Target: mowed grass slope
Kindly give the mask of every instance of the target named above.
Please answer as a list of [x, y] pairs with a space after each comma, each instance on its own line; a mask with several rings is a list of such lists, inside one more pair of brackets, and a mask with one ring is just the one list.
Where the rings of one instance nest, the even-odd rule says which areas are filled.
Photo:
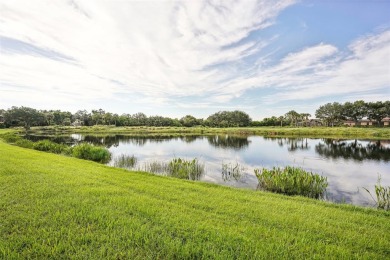
[[298, 197], [290, 197], [257, 191], [235, 189], [226, 187], [110, 168], [93, 162], [11, 146], [0, 141], [0, 259], [18, 259], [22, 258], [129, 259], [162, 258], [166, 259], [201, 258], [234, 259], [285, 258], [291, 259], [316, 258], [351, 258], [388, 259], [390, 255], [390, 216], [388, 212], [343, 205], [339, 205]]

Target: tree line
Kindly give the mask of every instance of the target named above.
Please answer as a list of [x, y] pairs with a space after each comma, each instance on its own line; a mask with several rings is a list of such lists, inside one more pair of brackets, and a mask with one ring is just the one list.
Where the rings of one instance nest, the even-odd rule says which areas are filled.
[[338, 126], [342, 124], [347, 120], [352, 121], [356, 124], [363, 119], [372, 120], [376, 125], [380, 126], [383, 119], [390, 116], [390, 101], [386, 101], [366, 102], [362, 100], [357, 100], [359, 101], [340, 103], [338, 102], [328, 103], [321, 106], [315, 111], [315, 115], [316, 119], [309, 119], [312, 115], [308, 113], [299, 113], [294, 110], [292, 110], [283, 115], [265, 118], [261, 121], [253, 121], [252, 126], [282, 126], [286, 125], [295, 126], [314, 126], [318, 125], [329, 126]]
[[58, 110], [39, 110], [32, 108], [23, 106], [19, 107], [14, 106], [6, 110], [0, 108], [0, 128], [4, 128], [22, 126], [27, 130], [33, 126], [50, 126], [57, 125], [68, 126], [72, 125], [81, 126], [106, 125], [123, 126], [174, 126], [178, 127], [182, 126], [187, 127], [199, 126], [218, 127], [236, 127], [259, 126], [311, 126], [315, 125], [334, 126], [340, 125], [346, 120], [357, 122], [365, 118], [372, 120], [379, 126], [383, 118], [390, 117], [390, 101], [365, 102], [359, 99], [358, 101], [341, 103], [336, 102], [330, 103], [320, 106], [315, 112], [316, 119], [309, 119], [312, 115], [308, 113], [299, 113], [294, 110], [292, 110], [283, 115], [265, 118], [261, 121], [253, 121], [247, 113], [238, 110], [234, 111], [220, 111], [213, 114], [204, 119], [195, 117], [191, 115], [187, 115], [179, 119], [160, 116], [148, 116], [141, 112], [133, 114], [124, 114], [120, 115], [104, 111], [103, 109], [93, 110], [89, 112], [85, 110], [80, 110], [75, 113]]
[[19, 127], [23, 127], [27, 130], [34, 126], [56, 126], [54, 125], [68, 126], [72, 125], [79, 126], [109, 125], [120, 126], [174, 126], [178, 127], [182, 126], [187, 127], [199, 126], [222, 127], [245, 127], [251, 125], [252, 120], [247, 113], [238, 110], [234, 111], [220, 111], [209, 116], [206, 120], [196, 118], [191, 115], [187, 115], [179, 119], [160, 116], [148, 116], [141, 112], [133, 114], [124, 114], [120, 115], [104, 111], [103, 109], [93, 110], [89, 112], [85, 110], [80, 110], [73, 114], [71, 112], [58, 110], [39, 110], [28, 107], [18, 107], [14, 106], [6, 110], [0, 108], [0, 128]]

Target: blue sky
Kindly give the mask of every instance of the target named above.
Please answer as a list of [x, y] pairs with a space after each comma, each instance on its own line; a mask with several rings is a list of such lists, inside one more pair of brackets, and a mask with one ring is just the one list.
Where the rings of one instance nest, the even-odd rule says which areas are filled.
[[95, 1], [75, 0], [42, 1], [0, 0], [0, 108], [6, 109], [12, 106], [27, 106], [39, 109], [59, 109], [74, 112], [80, 109], [102, 109], [120, 114], [142, 112], [148, 115], [159, 115], [179, 118], [188, 114], [201, 118], [222, 110], [244, 110], [256, 121], [273, 115], [280, 116], [292, 109], [313, 114], [319, 106], [328, 102], [342, 102], [359, 100], [374, 101], [390, 99], [390, 17], [387, 12], [390, 8], [390, 1], [370, 0], [264, 1], [245, 0], [239, 1], [194, 1], [118, 1], [99, 0]]

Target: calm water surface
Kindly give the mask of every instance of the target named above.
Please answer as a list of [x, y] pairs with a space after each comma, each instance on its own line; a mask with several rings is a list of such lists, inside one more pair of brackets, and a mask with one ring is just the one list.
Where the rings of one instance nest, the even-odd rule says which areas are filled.
[[[113, 165], [114, 159], [121, 155], [134, 155], [138, 160], [135, 169], [143, 169], [148, 162], [159, 161], [167, 162], [174, 158], [192, 159], [196, 158], [205, 165], [206, 173], [199, 179], [202, 181], [243, 188], [256, 189], [258, 182], [254, 174], [254, 169], [264, 167], [269, 168], [288, 165], [300, 167], [327, 177], [329, 185], [327, 189], [327, 199], [336, 202], [342, 202], [366, 206], [374, 204], [372, 198], [362, 187], [368, 188], [373, 194], [379, 173], [382, 178], [381, 182], [383, 186], [390, 186], [390, 140], [353, 140], [297, 138], [270, 138], [258, 136], [238, 137], [225, 135], [207, 136], [161, 137], [139, 137], [118, 135], [101, 137], [74, 134], [67, 138], [59, 140], [53, 140], [71, 143], [78, 142], [87, 142], [103, 144], [112, 152], [112, 160], [108, 165]], [[221, 174], [223, 164], [238, 165], [242, 171], [241, 175], [235, 178]]]

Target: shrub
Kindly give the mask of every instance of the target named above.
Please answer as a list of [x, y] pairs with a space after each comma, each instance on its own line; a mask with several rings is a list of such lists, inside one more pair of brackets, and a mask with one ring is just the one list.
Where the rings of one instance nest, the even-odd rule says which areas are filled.
[[18, 135], [12, 133], [9, 133], [1, 135], [1, 137], [5, 142], [10, 143], [16, 143], [18, 141], [24, 139]]
[[42, 151], [50, 152], [58, 154], [63, 153], [67, 148], [67, 146], [63, 144], [58, 144], [49, 140], [42, 140], [33, 144], [33, 149], [37, 150]]
[[287, 166], [284, 168], [274, 167], [273, 169], [269, 170], [265, 168], [261, 170], [255, 169], [255, 174], [259, 181], [258, 188], [269, 191], [289, 195], [299, 195], [318, 199], [323, 198], [326, 188], [328, 185], [327, 178], [304, 170], [301, 168]]
[[20, 139], [16, 141], [15, 144], [16, 145], [20, 147], [29, 148], [29, 149], [33, 149], [34, 143], [32, 141], [25, 139]]
[[94, 162], [107, 163], [111, 158], [111, 154], [107, 148], [98, 146], [91, 145], [91, 144], [84, 143], [73, 147], [72, 150], [72, 156], [82, 159], [96, 161]]

